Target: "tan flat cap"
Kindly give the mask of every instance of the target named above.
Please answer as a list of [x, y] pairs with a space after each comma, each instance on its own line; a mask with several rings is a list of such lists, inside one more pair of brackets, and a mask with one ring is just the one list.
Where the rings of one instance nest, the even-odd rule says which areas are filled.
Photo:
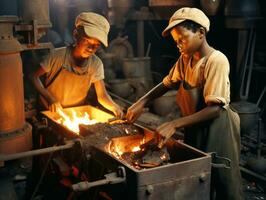
[[207, 33], [209, 31], [210, 23], [210, 22], [207, 16], [200, 10], [196, 8], [184, 7], [179, 9], [178, 9], [172, 16], [169, 21], [169, 23], [168, 25], [162, 33], [163, 38], [164, 37], [168, 35], [170, 30], [177, 25], [181, 23], [186, 20], [190, 20], [195, 22], [199, 24], [206, 29]]
[[83, 12], [77, 16], [75, 22], [75, 27], [82, 26], [84, 27], [84, 30], [87, 36], [90, 37], [95, 38], [97, 39], [107, 47], [108, 45], [108, 34], [110, 29], [110, 25], [106, 18], [101, 15], [91, 12]]

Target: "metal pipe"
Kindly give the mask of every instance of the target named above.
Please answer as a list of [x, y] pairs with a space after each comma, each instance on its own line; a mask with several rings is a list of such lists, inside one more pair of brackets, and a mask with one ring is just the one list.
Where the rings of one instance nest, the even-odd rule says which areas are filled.
[[247, 168], [240, 166], [240, 170], [244, 173], [248, 174], [256, 178], [261, 181], [266, 182], [266, 178], [263, 176], [256, 173], [252, 171], [247, 169]]
[[69, 149], [73, 147], [75, 143], [74, 141], [69, 141], [67, 144], [58, 146], [43, 148], [41, 149], [28, 151], [19, 153], [4, 155], [0, 155], [0, 161], [7, 161], [11, 160], [18, 159], [26, 157], [34, 156], [48, 153], [62, 150]]
[[85, 191], [93, 187], [99, 186], [102, 185], [113, 184], [124, 183], [126, 180], [126, 172], [124, 167], [120, 166], [119, 166], [117, 170], [119, 171], [115, 172], [114, 172], [104, 175], [105, 177], [105, 179], [103, 179], [91, 182], [85, 181], [77, 183], [72, 185], [72, 189], [75, 191]]
[[133, 103], [119, 96], [112, 92], [111, 93], [108, 89], [108, 94], [113, 97], [118, 99], [127, 104], [129, 105], [127, 106], [131, 106]]
[[139, 57], [143, 57], [144, 55], [144, 22], [143, 20], [139, 20], [138, 22], [137, 20], [137, 48], [138, 52], [137, 52]]

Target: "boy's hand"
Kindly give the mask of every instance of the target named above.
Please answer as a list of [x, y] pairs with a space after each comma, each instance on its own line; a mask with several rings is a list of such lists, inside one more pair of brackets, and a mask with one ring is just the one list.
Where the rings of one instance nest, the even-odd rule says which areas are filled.
[[63, 109], [60, 103], [61, 102], [55, 102], [49, 105], [49, 110], [52, 112], [58, 112], [59, 109], [63, 110], [61, 109]]
[[144, 109], [145, 103], [141, 101], [138, 101], [128, 108], [126, 116], [127, 121], [133, 123], [144, 111]]
[[116, 105], [112, 111], [116, 117], [116, 118], [121, 119], [124, 117], [124, 113], [122, 108], [120, 106]]
[[176, 127], [174, 122], [172, 121], [164, 123], [163, 124], [159, 126], [156, 130], [156, 132], [162, 136], [164, 138], [161, 138], [160, 145], [159, 143], [160, 149], [166, 141], [176, 132]]

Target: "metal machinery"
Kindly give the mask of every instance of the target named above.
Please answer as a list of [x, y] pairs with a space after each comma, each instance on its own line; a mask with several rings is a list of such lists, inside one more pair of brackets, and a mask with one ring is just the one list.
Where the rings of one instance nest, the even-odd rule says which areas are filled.
[[[1, 122], [0, 123], [0, 154], [2, 155], [16, 153], [29, 150], [31, 149], [31, 125], [25, 121], [24, 102], [23, 73], [22, 70], [22, 63], [20, 55], [20, 52], [26, 50], [47, 48], [52, 49], [53, 45], [50, 43], [37, 43], [40, 36], [44, 34], [47, 28], [51, 27], [51, 24], [49, 20], [49, 6], [48, 1], [38, 0], [37, 1], [21, 0], [19, 3], [19, 16], [12, 16], [8, 15], [4, 16], [0, 16], [0, 75], [1, 91], [0, 104], [1, 108], [0, 115]], [[18, 39], [14, 37], [14, 32], [18, 38]]]

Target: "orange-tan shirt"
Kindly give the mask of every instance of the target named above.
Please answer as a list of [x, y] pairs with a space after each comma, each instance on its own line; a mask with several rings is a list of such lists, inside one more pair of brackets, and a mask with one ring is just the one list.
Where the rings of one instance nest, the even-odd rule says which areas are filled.
[[[227, 58], [222, 52], [215, 50], [211, 54], [206, 64], [205, 69], [203, 75], [204, 75], [203, 80], [204, 80], [203, 91], [203, 95], [206, 103], [213, 103], [225, 105], [228, 105], [230, 101], [230, 83], [229, 78], [230, 66]], [[188, 62], [184, 62], [184, 59], [181, 55], [178, 60], [172, 68], [167, 76], [163, 80], [163, 84], [167, 87], [173, 87], [182, 81], [184, 81], [189, 84], [192, 88], [201, 86], [199, 75], [200, 76], [201, 72], [200, 68], [203, 61], [204, 61], [205, 57], [201, 58], [192, 68], [191, 63], [192, 58], [188, 59]]]

